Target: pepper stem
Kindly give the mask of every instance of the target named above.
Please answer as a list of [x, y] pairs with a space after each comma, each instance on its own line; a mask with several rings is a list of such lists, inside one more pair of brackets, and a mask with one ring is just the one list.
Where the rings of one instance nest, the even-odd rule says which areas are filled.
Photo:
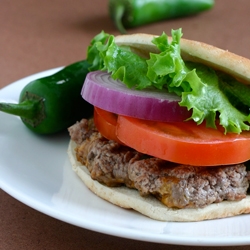
[[11, 103], [0, 103], [0, 111], [21, 117], [27, 123], [34, 127], [41, 123], [42, 121], [45, 117], [44, 110], [44, 106], [43, 99], [35, 95], [28, 92], [27, 91], [24, 97], [23, 101], [17, 104]]
[[122, 20], [126, 10], [125, 11], [126, 6], [122, 3], [118, 2], [118, 3], [114, 1], [110, 1], [110, 7], [109, 5], [110, 14], [117, 28], [121, 33], [125, 34], [126, 32], [126, 30], [123, 25]]
[[35, 114], [34, 110], [36, 105], [37, 104], [32, 101], [27, 100], [23, 102], [18, 104], [8, 103], [0, 103], [0, 111], [10, 114], [19, 116], [25, 118], [30, 119], [34, 118]]

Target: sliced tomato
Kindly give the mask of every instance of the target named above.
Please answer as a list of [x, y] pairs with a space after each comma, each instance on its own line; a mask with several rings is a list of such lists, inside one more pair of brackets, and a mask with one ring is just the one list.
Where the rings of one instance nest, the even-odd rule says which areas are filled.
[[98, 130], [102, 135], [104, 137], [110, 140], [113, 140], [117, 142], [121, 143], [119, 139], [117, 138], [116, 133], [117, 115], [115, 114], [96, 107], [94, 107], [94, 121], [95, 125]]
[[149, 121], [123, 116], [118, 116], [116, 133], [118, 138], [125, 144], [143, 153], [151, 155], [166, 160], [182, 164], [185, 164], [197, 166], [209, 166], [234, 164], [246, 161], [250, 158], [250, 132], [244, 132], [241, 134], [225, 134], [221, 131], [213, 129], [206, 128], [204, 124], [200, 125], [197, 125], [193, 122], [186, 122], [166, 123]]

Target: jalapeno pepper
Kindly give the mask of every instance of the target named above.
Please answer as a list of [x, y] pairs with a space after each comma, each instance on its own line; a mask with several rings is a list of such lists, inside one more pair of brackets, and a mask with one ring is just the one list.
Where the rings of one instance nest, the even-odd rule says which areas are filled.
[[109, 0], [109, 11], [110, 15], [116, 26], [121, 33], [126, 33], [125, 27], [133, 27], [138, 26], [157, 21], [190, 15], [198, 13], [212, 8], [214, 4], [214, 0]]
[[34, 132], [41, 134], [52, 134], [63, 130], [82, 118], [87, 118], [93, 115], [93, 106], [87, 102], [83, 100], [80, 94], [83, 83], [88, 72], [89, 65], [86, 60], [84, 60], [72, 64], [52, 75], [32, 81], [25, 86], [21, 91], [18, 104], [6, 103], [0, 103], [0, 111], [19, 116], [25, 125]]

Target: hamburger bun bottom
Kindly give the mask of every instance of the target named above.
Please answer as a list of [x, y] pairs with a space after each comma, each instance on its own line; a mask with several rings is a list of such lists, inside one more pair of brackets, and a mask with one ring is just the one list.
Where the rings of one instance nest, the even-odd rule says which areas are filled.
[[250, 213], [250, 197], [249, 195], [244, 199], [240, 201], [224, 201], [220, 203], [216, 203], [206, 206], [208, 207], [193, 209], [194, 208], [177, 209], [169, 208], [164, 205], [158, 200], [152, 196], [142, 197], [137, 190], [128, 188], [124, 186], [120, 187], [108, 187], [92, 179], [87, 168], [79, 162], [77, 160], [75, 152], [76, 144], [71, 139], [68, 148], [68, 155], [73, 169], [90, 191], [91, 191], [96, 195], [105, 200], [124, 209], [132, 209], [150, 218], [161, 221], [186, 222], [208, 220], [229, 217], [247, 213]]

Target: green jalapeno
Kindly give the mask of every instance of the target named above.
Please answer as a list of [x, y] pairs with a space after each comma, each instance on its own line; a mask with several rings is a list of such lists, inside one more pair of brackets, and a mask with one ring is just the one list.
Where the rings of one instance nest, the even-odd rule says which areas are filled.
[[121, 33], [125, 33], [126, 31], [124, 27], [133, 27], [138, 26], [157, 21], [190, 15], [198, 13], [212, 8], [214, 4], [214, 0], [109, 0], [109, 11], [111, 18], [114, 22], [116, 26]]
[[0, 103], [0, 111], [19, 116], [25, 125], [34, 132], [41, 134], [50, 134], [62, 131], [83, 117], [87, 118], [93, 115], [93, 106], [87, 102], [83, 100], [80, 93], [83, 83], [88, 72], [89, 65], [87, 61], [83, 60], [72, 64], [52, 75], [32, 81], [25, 86], [21, 91], [18, 104], [6, 103]]

